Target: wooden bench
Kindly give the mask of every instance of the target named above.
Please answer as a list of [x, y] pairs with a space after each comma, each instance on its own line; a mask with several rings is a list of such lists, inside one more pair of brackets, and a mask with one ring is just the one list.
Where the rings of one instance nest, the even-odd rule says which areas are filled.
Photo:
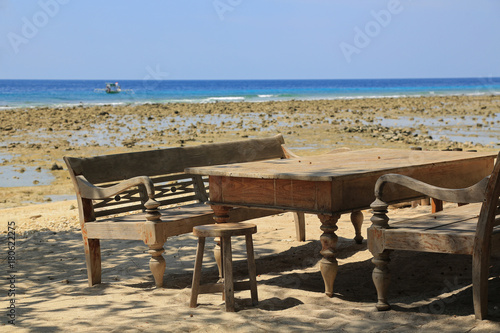
[[[280, 134], [274, 137], [205, 145], [161, 149], [83, 158], [64, 157], [77, 195], [80, 222], [84, 245], [89, 285], [101, 283], [101, 268], [100, 239], [142, 240], [148, 247], [151, 255], [150, 266], [157, 287], [162, 287], [166, 264], [162, 255], [164, 244], [169, 237], [192, 232], [194, 226], [215, 223], [212, 209], [203, 203], [208, 199], [206, 177], [184, 173], [184, 169], [188, 167], [224, 164], [281, 158], [286, 158], [288, 153], [284, 146], [284, 139]], [[230, 222], [237, 222], [282, 213], [282, 211], [238, 208], [230, 211]], [[298, 236], [302, 241], [305, 237], [304, 214], [296, 214], [295, 218]]]
[[[472, 277], [474, 310], [476, 318], [481, 319], [485, 318], [487, 314], [487, 307], [489, 264], [490, 256], [500, 253], [500, 211], [499, 207], [500, 185], [500, 154], [498, 155], [492, 174], [469, 188], [459, 189], [448, 189], [432, 186], [403, 175], [389, 174], [380, 177], [375, 186], [375, 193], [376, 199], [371, 206], [373, 210], [372, 225], [368, 230], [368, 247], [374, 257], [372, 261], [375, 265], [372, 277], [378, 293], [377, 310], [388, 310], [390, 306], [387, 301], [387, 293], [389, 285], [389, 255], [392, 250], [408, 250], [413, 251], [472, 255]], [[389, 220], [387, 214], [387, 204], [383, 199], [384, 186], [389, 183], [401, 185], [426, 195], [440, 200], [469, 205], [460, 205], [456, 208], [449, 209], [436, 213], [408, 219], [400, 222], [388, 224]]]

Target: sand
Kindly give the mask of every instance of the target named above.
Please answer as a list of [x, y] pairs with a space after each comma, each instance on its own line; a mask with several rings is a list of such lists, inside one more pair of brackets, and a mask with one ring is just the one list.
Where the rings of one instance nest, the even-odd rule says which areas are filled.
[[[354, 233], [347, 214], [342, 216], [337, 234], [339, 238], [338, 249], [339, 272], [334, 287], [334, 296], [330, 298], [323, 294], [323, 282], [319, 269], [320, 232], [317, 216], [306, 215], [306, 242], [296, 242], [291, 213], [254, 220], [259, 229], [254, 239], [258, 276], [259, 305], [251, 306], [249, 291], [236, 292], [236, 313], [226, 313], [219, 294], [199, 295], [199, 306], [194, 309], [189, 308], [190, 286], [196, 246], [196, 240], [191, 234], [170, 238], [165, 245], [167, 265], [164, 288], [156, 289], [148, 267], [147, 247], [137, 241], [102, 241], [103, 284], [88, 288], [81, 236], [74, 218], [73, 201], [26, 207], [19, 211], [19, 221], [36, 211], [41, 216], [34, 220], [42, 231], [28, 233], [16, 240], [16, 325], [14, 331], [3, 315], [0, 331], [39, 332], [140, 332], [144, 331], [245, 332], [303, 331], [390, 332], [442, 331], [451, 332], [491, 332], [500, 330], [500, 302], [497, 296], [500, 291], [500, 269], [497, 261], [491, 272], [490, 291], [489, 320], [476, 321], [473, 314], [471, 284], [471, 257], [405, 252], [396, 252], [391, 256], [392, 282], [389, 296], [394, 309], [387, 312], [375, 312], [376, 292], [371, 280], [372, 262], [365, 240], [360, 246], [352, 240]], [[244, 260], [244, 241], [239, 239], [234, 243], [235, 277], [245, 278], [247, 264]], [[203, 282], [214, 281], [218, 273], [210, 250], [205, 255]], [[395, 220], [429, 211], [429, 206], [391, 210], [390, 216]], [[62, 231], [55, 231], [49, 224], [66, 216], [70, 221]], [[365, 211], [365, 220], [362, 234], [366, 237], [370, 214]], [[8, 285], [4, 282], [0, 287], [2, 294], [6, 295]], [[8, 304], [4, 296], [1, 303], [4, 310]]]
[[[417, 124], [386, 129], [383, 133], [371, 131], [379, 128], [375, 115], [387, 118], [416, 117], [416, 111], [425, 119], [432, 117], [428, 111], [439, 106], [444, 128], [447, 117], [475, 117], [482, 127], [496, 130], [491, 118], [499, 112], [499, 100], [492, 96], [458, 97], [332, 101], [147, 105], [136, 107], [88, 107], [65, 109], [8, 110], [0, 112], [1, 166], [27, 169], [16, 174], [20, 179], [49, 174], [53, 180], [51, 184], [0, 188], [0, 237], [3, 247], [2, 271], [7, 272], [7, 224], [14, 221], [16, 226], [15, 265], [15, 284], [16, 326], [9, 325], [7, 316], [9, 280], [0, 284], [1, 301], [0, 331], [39, 332], [91, 331], [95, 332], [190, 331], [252, 332], [295, 331], [399, 332], [403, 331], [490, 332], [500, 330], [500, 271], [497, 259], [492, 262], [490, 286], [489, 320], [475, 321], [473, 313], [471, 287], [471, 257], [395, 251], [391, 257], [392, 281], [389, 297], [394, 309], [387, 312], [375, 312], [376, 292], [371, 280], [372, 262], [365, 240], [361, 245], [353, 243], [354, 232], [348, 215], [343, 215], [337, 226], [339, 271], [334, 288], [334, 297], [326, 298], [319, 268], [321, 224], [316, 216], [306, 215], [306, 242], [296, 242], [292, 215], [288, 213], [256, 220], [258, 231], [254, 238], [258, 275], [259, 306], [252, 307], [248, 291], [236, 292], [236, 313], [226, 313], [220, 295], [200, 295], [198, 309], [188, 308], [196, 239], [191, 235], [174, 236], [165, 244], [167, 265], [164, 288], [156, 289], [148, 267], [147, 247], [139, 241], [102, 241], [103, 284], [88, 288], [84, 256], [75, 200], [48, 202], [48, 195], [72, 195], [72, 190], [65, 170], [51, 170], [54, 164], [63, 166], [61, 159], [65, 154], [77, 156], [223, 141], [282, 133], [289, 146], [304, 155], [316, 154], [341, 146], [362, 149], [374, 146], [399, 148], [417, 145], [427, 149], [463, 148], [481, 150], [496, 150], [497, 144], [475, 144], [472, 137], [469, 143], [430, 139], [423, 128]], [[390, 217], [395, 220], [428, 212], [429, 206], [390, 209]], [[235, 243], [236, 277], [244, 277], [246, 273], [242, 239]], [[207, 282], [216, 278], [216, 269], [211, 254], [206, 253], [203, 279]], [[366, 238], [366, 228], [370, 226], [370, 214], [366, 210], [362, 233]], [[207, 116], [194, 124], [187, 119], [200, 113]], [[467, 125], [457, 125], [456, 131], [467, 131]], [[363, 123], [372, 116], [373, 122]], [[218, 127], [209, 123], [219, 121]]]

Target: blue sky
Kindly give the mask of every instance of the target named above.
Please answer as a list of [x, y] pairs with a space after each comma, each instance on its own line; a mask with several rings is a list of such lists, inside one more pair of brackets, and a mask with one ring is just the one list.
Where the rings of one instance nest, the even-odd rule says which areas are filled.
[[423, 0], [419, 1], [389, 0], [107, 0], [0, 0], [0, 79], [141, 79], [151, 77], [158, 79], [344, 79], [377, 78], [475, 77], [500, 77], [500, 0]]

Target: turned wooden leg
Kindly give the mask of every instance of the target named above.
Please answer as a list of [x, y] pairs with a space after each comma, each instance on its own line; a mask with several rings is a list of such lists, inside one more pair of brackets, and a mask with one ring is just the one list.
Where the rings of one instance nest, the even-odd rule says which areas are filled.
[[201, 273], [203, 260], [204, 251], [205, 243], [205, 237], [200, 237], [198, 243], [195, 262], [195, 267], [193, 275], [192, 287], [190, 305], [191, 308], [195, 308], [197, 305], [197, 300], [200, 288]]
[[295, 212], [293, 213], [294, 217], [296, 230], [296, 235], [297, 241], [305, 241], [305, 214], [302, 212]]
[[388, 267], [390, 251], [386, 250], [379, 254], [375, 254], [372, 261], [375, 265], [375, 267], [372, 274], [372, 278], [376, 288], [378, 297], [378, 301], [375, 307], [380, 311], [390, 310], [390, 306], [387, 301], [387, 294], [390, 281], [390, 272]]
[[[211, 207], [214, 212], [214, 220], [218, 223], [227, 223], [229, 219], [229, 212], [232, 208], [227, 206], [211, 205]], [[222, 260], [223, 260], [221, 252], [221, 242], [219, 237], [215, 237], [214, 240], [216, 244], [214, 248], [214, 257], [217, 264], [218, 269], [219, 273], [219, 283], [223, 283], [223, 267]], [[224, 295], [223, 298], [224, 300]]]
[[163, 245], [167, 239], [158, 230], [158, 224], [161, 223], [161, 213], [157, 210], [160, 204], [151, 197], [144, 205], [146, 209], [146, 222], [143, 229], [144, 235], [144, 242], [149, 248], [148, 252], [151, 256], [149, 266], [154, 278], [156, 287], [163, 287], [163, 276], [165, 271], [166, 265], [165, 259], [163, 258], [162, 253], [164, 252]]
[[362, 244], [363, 238], [361, 234], [361, 230], [364, 218], [363, 213], [360, 211], [355, 211], [351, 213], [350, 218], [355, 230], [355, 235], [354, 239], [357, 244]]
[[223, 265], [224, 287], [224, 291], [226, 307], [227, 312], [235, 312], [234, 304], [234, 292], [233, 273], [232, 260], [231, 237], [229, 236], [225, 237], [222, 237], [222, 255]]
[[149, 263], [149, 266], [154, 278], [156, 287], [159, 288], [163, 286], [163, 278], [166, 267], [166, 263], [164, 258], [163, 258], [162, 254], [164, 250], [162, 245], [150, 245], [148, 253], [152, 256]]
[[100, 243], [99, 239], [84, 239], [84, 248], [85, 252], [87, 269], [89, 286], [93, 286], [93, 285], [101, 283], [101, 262]]
[[252, 305], [256, 306], [258, 303], [257, 280], [256, 282], [256, 267], [254, 253], [252, 234], [246, 234], [246, 244], [247, 258], [249, 275], [250, 287], [251, 293]]
[[323, 248], [320, 252], [323, 256], [320, 262], [320, 268], [325, 284], [325, 292], [327, 296], [332, 297], [333, 295], [333, 287], [338, 269], [338, 263], [336, 257], [336, 247], [338, 240], [338, 238], [335, 232], [338, 228], [336, 225], [339, 218], [340, 218], [340, 214], [336, 214], [332, 216], [328, 215], [320, 215], [318, 216], [322, 224], [321, 229], [324, 233], [319, 237]]
[[216, 262], [218, 269], [219, 274], [218, 283], [223, 283], [223, 268], [222, 261], [221, 246], [221, 242], [219, 237], [215, 237], [217, 238], [214, 238], [215, 246], [213, 250], [214, 258]]

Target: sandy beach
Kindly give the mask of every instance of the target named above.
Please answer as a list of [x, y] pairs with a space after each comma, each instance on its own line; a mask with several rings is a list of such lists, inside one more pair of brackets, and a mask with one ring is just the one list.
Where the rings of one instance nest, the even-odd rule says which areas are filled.
[[[500, 96], [439, 96], [431, 97], [298, 101], [251, 103], [160, 104], [133, 106], [87, 106], [67, 108], [12, 109], [0, 111], [0, 240], [7, 245], [8, 222], [14, 222], [16, 229], [16, 327], [6, 324], [8, 282], [0, 284], [3, 310], [0, 331], [41, 332], [91, 331], [96, 332], [190, 331], [199, 332], [339, 331], [398, 332], [491, 332], [500, 330], [500, 269], [498, 260], [493, 260], [489, 288], [489, 320], [476, 321], [473, 316], [470, 257], [404, 252], [396, 252], [391, 256], [392, 280], [390, 295], [394, 310], [382, 312], [375, 311], [376, 293], [371, 278], [373, 266], [365, 240], [359, 246], [352, 240], [354, 232], [348, 215], [343, 215], [337, 226], [339, 271], [335, 284], [333, 298], [326, 297], [319, 267], [320, 223], [316, 216], [306, 215], [306, 242], [296, 242], [292, 215], [288, 213], [256, 220], [258, 231], [254, 239], [257, 262], [259, 306], [251, 306], [248, 291], [237, 292], [236, 313], [226, 313], [220, 295], [201, 295], [196, 310], [188, 307], [196, 241], [192, 235], [173, 237], [165, 245], [167, 265], [164, 288], [155, 289], [149, 269], [147, 247], [139, 241], [102, 241], [103, 284], [88, 288], [83, 249], [74, 194], [62, 156], [84, 156], [235, 140], [282, 133], [288, 146], [300, 155], [319, 154], [338, 147], [361, 149], [376, 147], [394, 148], [453, 149], [495, 151], [499, 150]], [[389, 216], [395, 220], [428, 212], [429, 206], [392, 208]], [[235, 244], [236, 276], [245, 276], [246, 264], [241, 253], [243, 241]], [[216, 270], [212, 257], [207, 253], [204, 279], [215, 279]], [[366, 228], [370, 226], [370, 213], [365, 210], [362, 235], [366, 238]], [[7, 267], [7, 253], [5, 245], [2, 266]]]

